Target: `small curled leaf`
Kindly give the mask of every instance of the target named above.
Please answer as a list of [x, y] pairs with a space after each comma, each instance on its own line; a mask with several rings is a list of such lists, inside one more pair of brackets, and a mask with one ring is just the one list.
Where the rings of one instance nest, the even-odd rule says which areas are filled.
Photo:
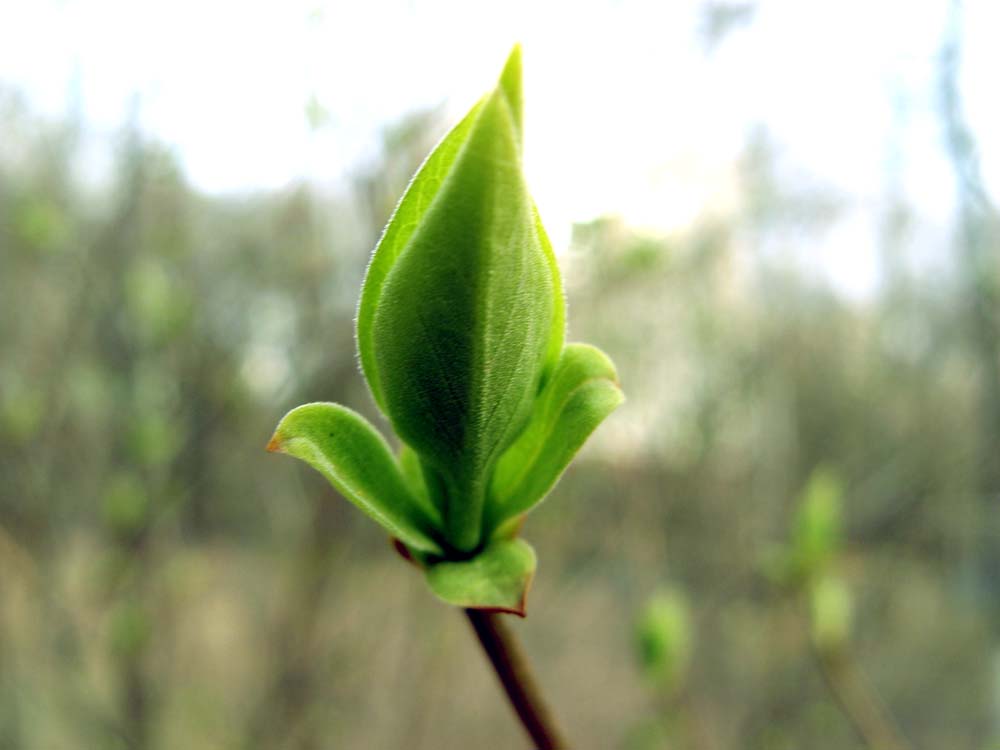
[[426, 573], [426, 578], [431, 589], [445, 603], [460, 607], [512, 613], [524, 617], [526, 612], [526, 598], [536, 567], [536, 556], [532, 547], [522, 539], [513, 539], [493, 542], [473, 558], [463, 561], [444, 561], [431, 566]]
[[491, 481], [488, 527], [495, 530], [506, 520], [529, 510], [550, 491], [572, 459], [596, 427], [624, 400], [613, 364], [599, 349], [585, 344], [569, 344], [565, 348], [556, 368], [536, 402], [530, 422], [515, 442], [499, 460]]
[[341, 405], [330, 403], [312, 403], [295, 408], [281, 420], [268, 446], [268, 450], [287, 454], [303, 460], [324, 475], [338, 491], [395, 537], [414, 549], [434, 554], [442, 554], [442, 548], [435, 537], [439, 523], [433, 508], [425, 504], [411, 492], [385, 440], [361, 415]]

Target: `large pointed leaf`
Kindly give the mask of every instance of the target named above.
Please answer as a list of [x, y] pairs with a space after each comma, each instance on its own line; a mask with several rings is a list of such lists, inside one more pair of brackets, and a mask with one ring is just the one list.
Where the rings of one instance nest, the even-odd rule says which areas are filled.
[[427, 569], [426, 577], [432, 591], [446, 603], [461, 607], [513, 613], [523, 617], [526, 610], [526, 599], [536, 566], [536, 556], [531, 546], [521, 539], [495, 541], [471, 560], [456, 562], [440, 562]]
[[441, 555], [442, 549], [436, 538], [441, 521], [431, 505], [411, 492], [385, 440], [361, 415], [341, 405], [329, 403], [311, 403], [293, 409], [280, 422], [268, 446], [268, 450], [287, 454], [303, 460], [324, 475], [344, 496], [377, 522], [392, 535], [414, 549]]
[[497, 463], [491, 483], [487, 523], [488, 529], [495, 529], [507, 519], [525, 512], [544, 498], [591, 433], [623, 400], [613, 363], [599, 350], [586, 344], [571, 344], [566, 346], [558, 365], [539, 397], [528, 426]]
[[[442, 497], [448, 542], [458, 550], [471, 551], [480, 544], [487, 479], [497, 458], [523, 428], [546, 368], [553, 333], [562, 331], [556, 320], [561, 299], [551, 257], [537, 231], [535, 209], [524, 183], [520, 166], [520, 103], [519, 64], [511, 63], [498, 86], [480, 105], [435, 195], [382, 279], [367, 336], [374, 368], [366, 373], [377, 378], [382, 404], [399, 436], [416, 450], [431, 471], [425, 473], [432, 494]], [[393, 222], [408, 219], [398, 213]]]
[[361, 365], [375, 401], [385, 413], [386, 408], [376, 367], [371, 331], [375, 313], [385, 277], [413, 234], [419, 226], [423, 216], [432, 203], [458, 154], [465, 143], [470, 129], [477, 119], [482, 102], [480, 102], [447, 134], [426, 159], [413, 178], [385, 228], [374, 252], [366, 273], [359, 304], [357, 319], [357, 341]]

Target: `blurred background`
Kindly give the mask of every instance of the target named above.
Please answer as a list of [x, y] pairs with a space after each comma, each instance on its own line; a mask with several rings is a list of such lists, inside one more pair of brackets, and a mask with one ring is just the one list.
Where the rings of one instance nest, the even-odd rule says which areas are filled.
[[527, 745], [462, 616], [437, 602], [377, 529], [303, 465], [262, 451], [284, 411], [307, 400], [342, 401], [381, 424], [356, 365], [352, 321], [366, 261], [409, 177], [437, 140], [494, 80], [513, 41], [525, 44], [527, 177], [559, 254], [569, 300], [570, 338], [599, 344], [616, 362], [628, 401], [599, 430], [524, 532], [541, 557], [527, 619], [516, 624], [558, 714], [580, 749], [1000, 748], [1000, 109], [996, 97], [998, 4], [981, 2], [589, 2], [480, 8], [461, 2], [37, 2], [0, 5], [0, 748], [515, 748]]

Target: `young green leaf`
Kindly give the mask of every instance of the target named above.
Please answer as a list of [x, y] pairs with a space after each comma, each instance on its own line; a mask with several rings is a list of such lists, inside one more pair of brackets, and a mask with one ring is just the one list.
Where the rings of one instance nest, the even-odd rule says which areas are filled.
[[487, 525], [491, 530], [500, 526], [505, 520], [525, 512], [542, 500], [555, 484], [569, 463], [592, 432], [624, 399], [617, 383], [617, 377], [613, 364], [600, 350], [586, 344], [570, 344], [565, 347], [559, 363], [539, 397], [532, 413], [531, 421], [498, 462], [491, 481]]
[[372, 329], [376, 309], [385, 277], [417, 228], [441, 187], [478, 116], [482, 103], [480, 102], [448, 133], [431, 153], [413, 178], [383, 232], [367, 270], [359, 303], [357, 322], [357, 342], [363, 373], [376, 402], [384, 413], [386, 408], [376, 367]]
[[512, 613], [524, 617], [526, 610], [526, 598], [536, 567], [536, 557], [533, 548], [521, 539], [495, 541], [473, 558], [463, 561], [444, 561], [431, 566], [426, 572], [426, 577], [431, 590], [446, 603], [461, 607]]
[[523, 428], [545, 371], [554, 335], [561, 335], [562, 299], [551, 250], [538, 232], [535, 207], [526, 189], [520, 167], [520, 88], [516, 50], [500, 84], [440, 146], [448, 150], [428, 175], [441, 180], [425, 190], [423, 169], [406, 195], [434, 194], [429, 200], [400, 206], [391, 223], [418, 224], [412, 231], [387, 229], [386, 236], [401, 236], [372, 263], [359, 314], [359, 343], [366, 375], [398, 435], [416, 450], [436, 481], [427, 483], [444, 507], [445, 529], [450, 545], [467, 552], [480, 545], [486, 484], [496, 459]]
[[434, 554], [442, 554], [442, 547], [435, 538], [440, 519], [435, 509], [423, 498], [415, 496], [410, 490], [385, 440], [362, 416], [345, 407], [330, 403], [312, 403], [295, 408], [281, 420], [268, 446], [268, 450], [287, 454], [303, 460], [324, 475], [344, 496], [377, 522], [389, 533], [414, 549]]

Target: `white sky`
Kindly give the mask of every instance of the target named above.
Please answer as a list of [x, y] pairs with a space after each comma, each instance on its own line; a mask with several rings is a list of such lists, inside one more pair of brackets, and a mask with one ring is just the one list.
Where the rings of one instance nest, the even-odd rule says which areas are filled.
[[[525, 45], [526, 170], [532, 190], [558, 245], [572, 221], [616, 211], [634, 224], [668, 230], [684, 225], [708, 206], [724, 207], [734, 201], [733, 165], [753, 124], [764, 123], [783, 148], [784, 159], [814, 183], [840, 189], [857, 209], [841, 240], [816, 248], [845, 286], [863, 288], [873, 282], [876, 231], [865, 209], [884, 192], [889, 143], [898, 141], [906, 193], [927, 219], [947, 223], [953, 204], [953, 184], [935, 115], [937, 63], [947, 0], [840, 1], [762, 0], [748, 31], [735, 31], [709, 56], [701, 47], [699, 2], [596, 0], [546, 4], [521, 0], [489, 5], [457, 0], [353, 0], [349, 2], [146, 1], [0, 0], [0, 83], [22, 89], [41, 112], [63, 114], [75, 75], [86, 120], [99, 130], [115, 131], [126, 118], [131, 93], [141, 92], [143, 125], [176, 149], [193, 184], [211, 192], [279, 187], [302, 176], [333, 182], [374, 153], [380, 128], [413, 110], [444, 102], [456, 118], [492, 83], [513, 41]], [[967, 2], [963, 83], [969, 117], [980, 141], [984, 172], [995, 195], [1000, 185], [1000, 110], [995, 93], [1000, 54], [992, 39], [1000, 25], [1000, 3], [990, 0]], [[304, 114], [305, 103], [314, 95], [331, 115], [331, 125], [311, 135]], [[892, 102], [904, 99], [906, 118], [901, 129]]]

